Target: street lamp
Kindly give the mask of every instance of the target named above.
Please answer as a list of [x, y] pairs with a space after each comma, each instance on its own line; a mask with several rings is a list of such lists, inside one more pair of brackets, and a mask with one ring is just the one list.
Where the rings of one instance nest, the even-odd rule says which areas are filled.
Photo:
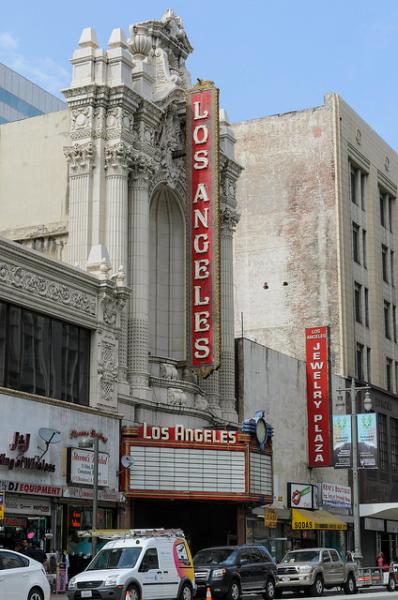
[[93, 479], [93, 495], [92, 518], [92, 556], [94, 557], [96, 553], [97, 539], [96, 535], [93, 534], [97, 528], [98, 488], [98, 466], [99, 444], [99, 440], [97, 436], [92, 437], [94, 438], [82, 438], [78, 444], [80, 448], [93, 448], [94, 452]]
[[354, 378], [352, 378], [350, 388], [338, 389], [338, 400], [337, 405], [341, 406], [343, 402], [342, 393], [349, 393], [351, 398], [351, 424], [352, 446], [352, 472], [353, 486], [352, 490], [353, 494], [353, 508], [354, 530], [354, 557], [360, 561], [363, 557], [361, 549], [360, 514], [359, 500], [358, 455], [357, 430], [356, 415], [357, 415], [356, 404], [356, 392], [365, 390], [365, 395], [363, 403], [363, 407], [368, 413], [372, 408], [372, 403], [369, 391], [371, 387], [368, 385], [360, 387], [356, 387]]

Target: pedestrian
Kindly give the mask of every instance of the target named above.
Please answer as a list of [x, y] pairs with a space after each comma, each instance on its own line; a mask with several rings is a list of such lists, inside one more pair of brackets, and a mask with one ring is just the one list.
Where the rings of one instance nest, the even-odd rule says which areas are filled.
[[376, 559], [376, 564], [377, 566], [382, 568], [384, 565], [385, 564], [385, 560], [383, 552], [381, 552], [377, 554]]
[[354, 561], [352, 552], [351, 551], [347, 551], [346, 556], [346, 561], [348, 562], [352, 562]]

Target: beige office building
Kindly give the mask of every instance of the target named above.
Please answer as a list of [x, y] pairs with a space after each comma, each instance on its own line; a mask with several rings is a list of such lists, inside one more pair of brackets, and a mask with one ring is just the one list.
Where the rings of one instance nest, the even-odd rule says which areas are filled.
[[323, 106], [239, 123], [234, 126], [237, 160], [245, 168], [238, 183], [238, 207], [241, 217], [235, 240], [235, 283], [236, 333], [245, 335], [275, 350], [304, 359], [304, 327], [331, 324], [332, 371], [343, 376], [354, 376], [391, 392], [398, 392], [398, 356], [396, 322], [396, 303], [397, 262], [395, 252], [398, 224], [396, 202], [398, 171], [398, 156], [338, 95], [327, 94]]

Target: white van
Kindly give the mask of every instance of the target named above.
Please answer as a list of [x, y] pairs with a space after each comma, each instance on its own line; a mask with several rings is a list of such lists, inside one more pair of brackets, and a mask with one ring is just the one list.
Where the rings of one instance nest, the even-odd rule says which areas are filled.
[[69, 600], [80, 600], [85, 598], [115, 600], [192, 600], [195, 592], [195, 584], [192, 558], [188, 544], [182, 532], [173, 530], [130, 530], [127, 534], [106, 543], [85, 570], [70, 580], [67, 593]]

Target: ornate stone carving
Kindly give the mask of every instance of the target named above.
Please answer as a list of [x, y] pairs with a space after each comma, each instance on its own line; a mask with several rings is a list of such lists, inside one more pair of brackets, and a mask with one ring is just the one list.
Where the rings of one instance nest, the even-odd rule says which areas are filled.
[[229, 232], [234, 232], [237, 225], [239, 221], [240, 217], [239, 213], [236, 210], [232, 209], [228, 206], [222, 206], [220, 209], [220, 222], [221, 230], [225, 230]]
[[150, 158], [144, 155], [135, 152], [132, 163], [131, 167], [132, 171], [132, 177], [134, 180], [147, 181], [151, 178], [153, 174], [155, 169], [155, 165], [154, 161]]
[[97, 371], [100, 384], [100, 392], [102, 399], [105, 403], [112, 403], [118, 376], [117, 347], [115, 336], [107, 334], [100, 339], [99, 346]]
[[177, 407], [181, 409], [187, 407], [187, 400], [185, 392], [183, 390], [176, 388], [168, 388], [167, 399], [169, 405], [173, 407]]
[[163, 379], [171, 381], [179, 380], [177, 368], [173, 365], [172, 364], [162, 363], [160, 366], [160, 375]]
[[147, 27], [143, 24], [140, 24], [130, 27], [130, 37], [129, 42], [130, 46], [130, 50], [134, 57], [141, 60], [145, 58], [149, 53], [151, 49], [151, 37], [148, 32]]
[[118, 143], [105, 147], [105, 168], [108, 169], [108, 174], [113, 171], [127, 170], [128, 166], [132, 159], [132, 149], [123, 142], [118, 142]]
[[72, 172], [83, 172], [88, 171], [94, 166], [95, 152], [95, 146], [91, 141], [84, 144], [80, 144], [76, 143], [72, 146], [64, 147], [64, 153]]
[[83, 292], [77, 289], [40, 276], [24, 269], [2, 262], [0, 264], [0, 282], [5, 285], [22, 290], [32, 295], [48, 299], [58, 304], [69, 307], [87, 314], [94, 316], [96, 315], [96, 297]]

